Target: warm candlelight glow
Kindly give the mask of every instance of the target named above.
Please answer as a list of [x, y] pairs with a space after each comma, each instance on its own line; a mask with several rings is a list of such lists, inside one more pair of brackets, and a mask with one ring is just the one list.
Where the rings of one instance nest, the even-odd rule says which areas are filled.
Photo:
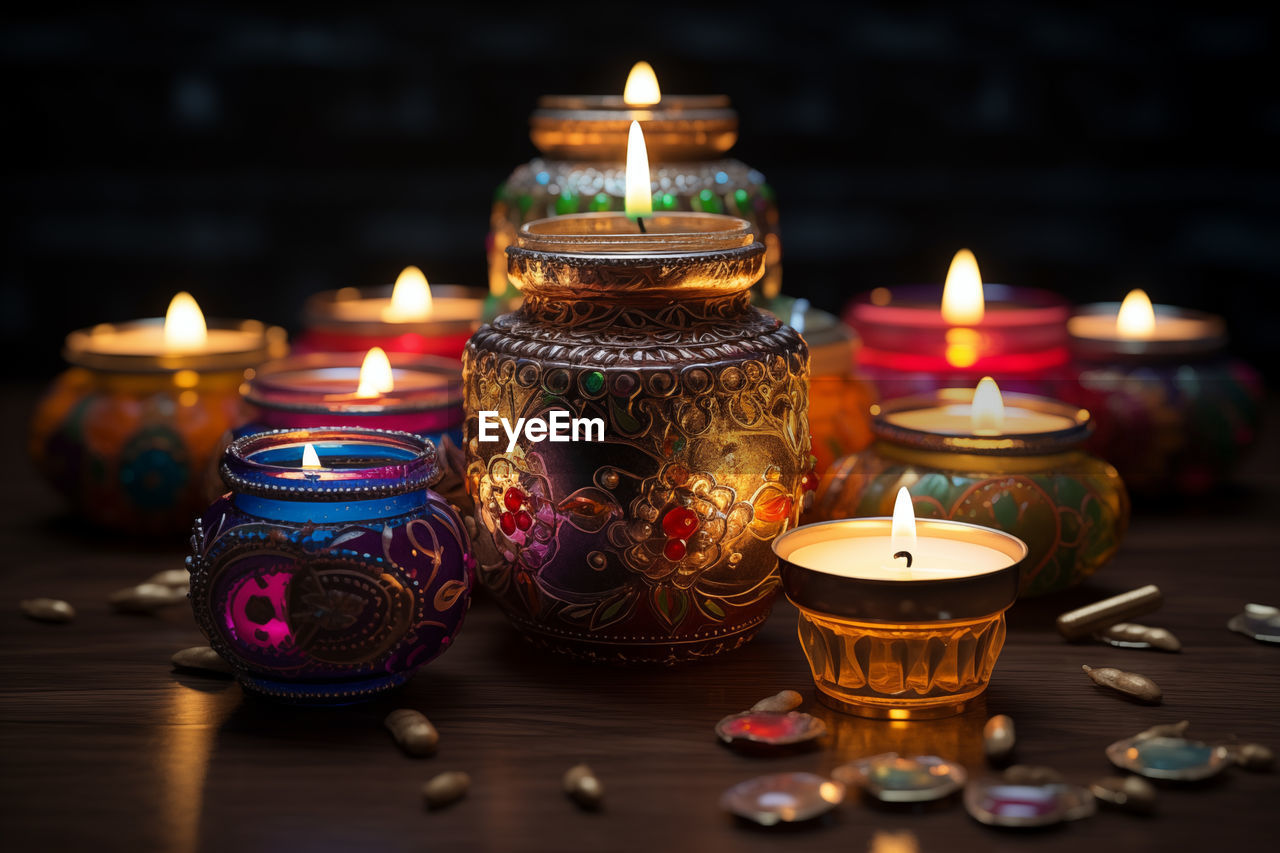
[[652, 201], [650, 172], [644, 135], [638, 122], [632, 121], [630, 126], [626, 162], [626, 180], [625, 211], [628, 216], [634, 218], [652, 215]]
[[373, 347], [367, 353], [362, 363], [359, 375], [359, 382], [356, 396], [362, 398], [374, 398], [394, 390], [394, 380], [391, 366], [388, 356], [381, 347]]
[[191, 294], [184, 291], [175, 295], [168, 306], [164, 323], [163, 330], [165, 348], [171, 350], [193, 350], [202, 348], [207, 342], [208, 334], [205, 319], [201, 310]]
[[944, 320], [952, 325], [962, 326], [979, 324], [983, 319], [985, 308], [981, 277], [975, 256], [969, 249], [961, 249], [954, 255], [945, 280], [941, 309]]
[[648, 62], [638, 61], [632, 68], [628, 76], [624, 89], [623, 100], [627, 106], [636, 107], [652, 106], [658, 104], [661, 98], [660, 90], [654, 70]]
[[1002, 432], [1005, 419], [1005, 413], [1003, 399], [997, 384], [992, 377], [984, 377], [975, 388], [971, 409], [972, 426], [974, 435], [997, 435]]
[[410, 322], [430, 319], [433, 313], [433, 303], [429, 285], [425, 275], [418, 267], [410, 265], [400, 273], [393, 288], [390, 303], [383, 312], [383, 319], [390, 322]]
[[916, 549], [917, 543], [915, 516], [911, 496], [906, 487], [901, 487], [897, 494], [894, 507], [891, 530], [891, 546], [894, 554], [904, 551], [912, 552]]
[[301, 467], [305, 469], [318, 469], [323, 468], [313, 444], [307, 443], [304, 448]]
[[1127, 294], [1117, 314], [1116, 327], [1120, 337], [1129, 339], [1150, 337], [1155, 331], [1156, 319], [1152, 303], [1143, 289], [1134, 289]]

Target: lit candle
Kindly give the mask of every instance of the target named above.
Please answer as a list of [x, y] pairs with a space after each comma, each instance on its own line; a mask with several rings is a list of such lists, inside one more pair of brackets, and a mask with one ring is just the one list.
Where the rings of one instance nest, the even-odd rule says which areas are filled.
[[[865, 524], [850, 537], [828, 538], [797, 546], [786, 554], [787, 561], [809, 569], [848, 578], [895, 581], [919, 581], [966, 577], [995, 571], [1013, 565], [1016, 561], [1009, 553], [978, 542], [932, 536], [918, 536], [912, 503], [908, 490], [904, 487], [899, 490], [890, 524]], [[895, 556], [905, 553], [911, 554], [911, 566], [907, 566], [905, 558]]]
[[864, 342], [858, 354], [859, 364], [876, 380], [885, 399], [973, 381], [985, 374], [999, 375], [1017, 384], [1034, 384], [1052, 377], [1068, 360], [1065, 325], [1070, 310], [1063, 299], [1046, 291], [983, 283], [974, 253], [963, 248], [954, 255], [942, 288], [928, 285], [877, 288], [855, 299], [846, 309], [845, 320], [856, 329]]
[[647, 107], [656, 106], [661, 100], [660, 88], [654, 71], [651, 65], [645, 61], [638, 61], [633, 66], [628, 75], [624, 88], [623, 101], [629, 107]]
[[307, 442], [304, 447], [302, 458], [301, 467], [305, 469], [319, 469], [323, 467], [313, 444]]
[[1098, 342], [1114, 344], [1124, 351], [1136, 352], [1145, 349], [1151, 344], [1191, 344], [1204, 341], [1220, 343], [1225, 331], [1220, 318], [1166, 306], [1154, 306], [1145, 291], [1136, 288], [1130, 292], [1118, 308], [1112, 303], [1087, 306], [1068, 321], [1068, 333], [1082, 342]]
[[1039, 434], [1071, 429], [1077, 426], [1078, 418], [1060, 412], [1039, 410], [1017, 405], [1006, 406], [998, 386], [991, 377], [983, 377], [971, 397], [948, 402], [945, 396], [937, 405], [891, 412], [885, 415], [886, 422], [904, 428], [943, 435], [997, 436]]
[[484, 312], [483, 292], [449, 285], [431, 285], [419, 267], [407, 266], [400, 274], [392, 287], [362, 289], [351, 287], [316, 294], [307, 301], [305, 321], [308, 329], [297, 346], [300, 352], [364, 352], [376, 345], [389, 352], [405, 352], [458, 357], [466, 340], [479, 324]]
[[163, 321], [152, 319], [120, 324], [100, 324], [85, 332], [74, 333], [77, 347], [88, 353], [105, 356], [138, 356], [145, 357], [218, 355], [250, 352], [262, 347], [264, 326], [256, 321], [245, 321], [240, 324], [209, 329], [198, 303], [189, 293], [181, 292], [173, 296]]
[[854, 518], [803, 525], [777, 538], [772, 547], [779, 557], [784, 592], [799, 610], [798, 631], [822, 702], [845, 712], [899, 720], [954, 715], [986, 688], [1004, 639], [1004, 612], [1016, 599], [1020, 564], [1028, 556], [1027, 544], [1011, 534], [973, 524], [941, 519], [915, 519], [909, 492], [903, 487], [897, 493], [893, 517]]

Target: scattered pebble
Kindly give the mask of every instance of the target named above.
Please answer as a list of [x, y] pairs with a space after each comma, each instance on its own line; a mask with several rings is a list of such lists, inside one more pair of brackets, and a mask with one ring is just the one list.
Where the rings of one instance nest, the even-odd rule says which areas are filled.
[[1162, 700], [1162, 691], [1154, 681], [1142, 675], [1109, 667], [1095, 668], [1083, 664], [1082, 669], [1097, 684], [1111, 689], [1149, 704], [1159, 704]]
[[1000, 764], [1005, 762], [1013, 752], [1016, 740], [1014, 725], [1012, 719], [1006, 715], [997, 715], [990, 718], [984, 726], [984, 751], [988, 761], [994, 764]]
[[119, 590], [111, 594], [108, 601], [116, 611], [124, 613], [152, 613], [163, 608], [183, 603], [187, 600], [188, 586], [175, 587], [149, 582], [145, 582], [135, 586]]
[[173, 666], [186, 670], [191, 670], [207, 674], [230, 675], [234, 672], [230, 665], [209, 646], [195, 646], [178, 651], [172, 655], [171, 660]]
[[801, 694], [793, 690], [783, 690], [776, 694], [756, 702], [749, 711], [762, 711], [785, 712], [798, 708], [803, 702]]
[[436, 775], [423, 786], [423, 795], [427, 808], [431, 810], [441, 809], [465, 797], [469, 790], [471, 780], [467, 773], [459, 771], [448, 771]]
[[603, 803], [604, 789], [602, 784], [594, 774], [590, 767], [584, 763], [573, 766], [566, 771], [563, 778], [563, 788], [566, 794], [578, 805], [585, 810], [594, 811], [600, 809]]
[[421, 713], [412, 709], [398, 709], [391, 712], [384, 720], [384, 725], [392, 734], [396, 742], [406, 754], [415, 757], [429, 756], [435, 753], [439, 738], [438, 732], [431, 722]]
[[1181, 643], [1173, 633], [1163, 628], [1125, 622], [1120, 622], [1096, 632], [1095, 637], [1109, 644], [1132, 648], [1152, 648], [1168, 652], [1179, 652], [1182, 647]]
[[1270, 748], [1262, 744], [1254, 743], [1247, 743], [1242, 745], [1229, 748], [1232, 758], [1237, 765], [1248, 770], [1259, 771], [1268, 771], [1274, 766], [1274, 753]]
[[49, 598], [24, 599], [20, 603], [20, 608], [24, 615], [34, 620], [52, 623], [67, 623], [75, 619], [75, 609], [67, 602], [62, 600]]
[[1148, 814], [1153, 811], [1156, 803], [1156, 788], [1138, 775], [1124, 777], [1107, 777], [1091, 783], [1090, 790], [1097, 799], [1110, 805], [1138, 814]]
[[189, 585], [190, 579], [190, 572], [186, 569], [172, 569], [158, 572], [147, 579], [144, 583], [155, 584], [170, 587], [185, 587]]

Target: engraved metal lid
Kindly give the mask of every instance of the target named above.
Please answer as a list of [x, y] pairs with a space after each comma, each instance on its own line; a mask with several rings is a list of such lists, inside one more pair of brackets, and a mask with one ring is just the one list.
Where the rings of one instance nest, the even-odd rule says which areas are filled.
[[[406, 494], [427, 488], [442, 476], [435, 446], [430, 440], [407, 433], [373, 429], [324, 427], [305, 429], [283, 429], [250, 434], [232, 442], [225, 452], [219, 472], [228, 487], [237, 493], [284, 500], [321, 501], [363, 500]], [[302, 467], [304, 446], [311, 445], [318, 455], [321, 468]]]

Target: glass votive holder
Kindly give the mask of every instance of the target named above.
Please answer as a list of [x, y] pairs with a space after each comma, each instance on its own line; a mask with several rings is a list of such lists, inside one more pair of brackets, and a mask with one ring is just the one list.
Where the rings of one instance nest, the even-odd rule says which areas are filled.
[[[187, 564], [191, 574], [191, 599], [197, 623], [247, 691], [286, 701], [306, 703], [347, 703], [363, 700], [405, 683], [417, 669], [447, 649], [460, 628], [470, 600], [475, 562], [460, 516], [428, 487], [439, 474], [434, 445], [411, 434], [362, 429], [319, 428], [262, 432], [237, 439], [224, 453], [221, 474], [230, 490], [196, 520]], [[314, 448], [320, 465], [307, 464], [306, 447]]]
[[361, 288], [349, 287], [317, 293], [308, 299], [304, 308], [304, 332], [295, 343], [297, 352], [366, 352], [373, 347], [380, 347], [389, 353], [399, 352], [459, 359], [468, 339], [479, 326], [486, 311], [486, 293], [479, 289], [446, 284], [430, 286], [430, 315], [417, 319], [388, 319], [384, 312], [391, 303], [392, 286]]
[[[1265, 388], [1258, 371], [1227, 353], [1227, 329], [1220, 316], [1163, 305], [1154, 306], [1155, 330], [1154, 337], [1124, 337], [1115, 329], [1119, 303], [1098, 303], [1081, 307], [1069, 323], [1075, 382], [1066, 386], [1072, 400], [1093, 411], [1097, 426], [1089, 446], [1116, 465], [1133, 494], [1154, 498], [1200, 495], [1227, 481], [1259, 437]], [[1178, 336], [1158, 337], [1166, 327]]]
[[900, 579], [882, 571], [879, 576], [859, 577], [856, 557], [830, 566], [805, 555], [808, 546], [851, 541], [864, 537], [890, 538], [892, 517], [847, 519], [803, 525], [775, 539], [784, 592], [799, 611], [798, 635], [811, 668], [820, 701], [837, 710], [859, 716], [895, 720], [929, 719], [957, 714], [986, 689], [1005, 639], [1005, 612], [1017, 598], [1019, 565], [1028, 553], [1026, 544], [1008, 533], [967, 523], [930, 519], [916, 520], [917, 537], [945, 550], [954, 543], [966, 553], [983, 553], [986, 563], [972, 570], [904, 569]]
[[132, 534], [180, 533], [206, 504], [206, 475], [222, 448], [226, 433], [244, 423], [247, 415], [240, 397], [240, 386], [263, 361], [283, 356], [288, 350], [285, 330], [255, 321], [207, 321], [208, 334], [215, 345], [201, 349], [168, 353], [129, 348], [128, 341], [160, 337], [164, 320], [155, 318], [86, 328], [67, 335], [63, 355], [72, 367], [57, 377], [38, 404], [31, 425], [29, 448], [37, 468], [83, 517], [101, 527]]
[[824, 475], [815, 500], [813, 518], [835, 519], [883, 515], [892, 509], [899, 487], [908, 486], [918, 517], [948, 519], [984, 525], [1011, 533], [1027, 543], [1031, 553], [1022, 564], [1021, 596], [1029, 597], [1069, 588], [1093, 574], [1114, 555], [1129, 524], [1130, 500], [1117, 468], [1084, 449], [1092, 426], [1089, 411], [1046, 398], [1006, 393], [1005, 404], [1062, 421], [1063, 428], [1028, 434], [958, 435], [901, 425], [895, 416], [971, 403], [974, 390], [950, 387], [930, 394], [887, 401], [872, 407], [872, 431], [877, 439], [866, 449], [837, 461]]

